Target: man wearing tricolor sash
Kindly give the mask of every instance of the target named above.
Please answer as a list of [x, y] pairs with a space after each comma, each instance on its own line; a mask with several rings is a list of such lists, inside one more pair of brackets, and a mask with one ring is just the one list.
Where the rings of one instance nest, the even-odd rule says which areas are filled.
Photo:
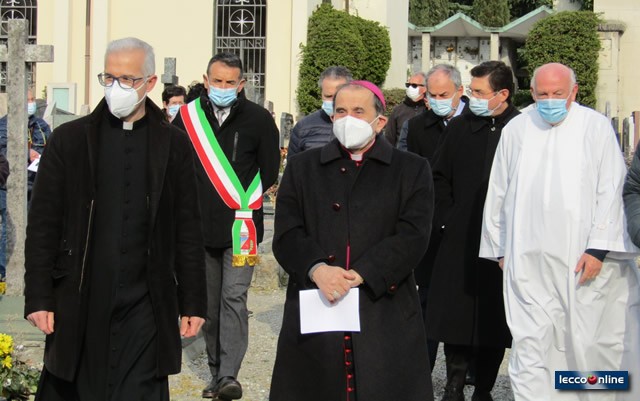
[[245, 98], [242, 62], [235, 54], [222, 53], [213, 57], [209, 62], [204, 80], [208, 93], [182, 107], [173, 122], [187, 132], [199, 161], [196, 166], [205, 246], [208, 302], [207, 320], [203, 328], [212, 380], [203, 391], [202, 398], [238, 399], [242, 397], [242, 389], [237, 376], [248, 345], [248, 328], [247, 293], [258, 258], [258, 247], [263, 235], [262, 195], [277, 179], [280, 157], [278, 131], [270, 112]]

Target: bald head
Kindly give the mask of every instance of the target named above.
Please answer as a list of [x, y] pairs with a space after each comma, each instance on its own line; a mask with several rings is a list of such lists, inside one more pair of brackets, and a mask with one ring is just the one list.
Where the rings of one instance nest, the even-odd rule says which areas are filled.
[[531, 94], [537, 105], [537, 109], [542, 118], [550, 124], [555, 125], [560, 123], [564, 120], [576, 97], [578, 89], [576, 81], [575, 74], [571, 68], [559, 63], [550, 63], [538, 67], [534, 72], [531, 84]]
[[561, 63], [549, 63], [538, 67], [534, 71], [531, 81], [531, 88], [535, 91], [538, 80], [544, 80], [546, 81], [551, 80], [560, 82], [564, 82], [567, 87], [571, 88], [577, 83], [575, 73], [572, 69]]

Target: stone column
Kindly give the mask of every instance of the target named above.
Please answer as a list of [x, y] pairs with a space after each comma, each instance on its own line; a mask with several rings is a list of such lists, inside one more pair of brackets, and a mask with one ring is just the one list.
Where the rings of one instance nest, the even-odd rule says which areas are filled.
[[10, 174], [7, 184], [7, 208], [12, 224], [13, 232], [8, 232], [7, 255], [7, 295], [22, 295], [24, 288], [24, 255], [27, 219], [27, 175], [28, 147], [27, 141], [28, 133], [28, 119], [26, 107], [27, 85], [25, 56], [27, 39], [27, 29], [26, 20], [10, 20], [8, 36], [8, 58], [7, 71], [8, 79], [7, 92], [11, 94], [8, 100], [8, 133], [7, 156], [10, 166]]
[[500, 42], [499, 34], [496, 32], [491, 32], [490, 35], [490, 60], [498, 61], [500, 58], [499, 50]]
[[428, 32], [422, 32], [422, 71], [427, 72], [430, 68], [430, 54], [431, 34]]

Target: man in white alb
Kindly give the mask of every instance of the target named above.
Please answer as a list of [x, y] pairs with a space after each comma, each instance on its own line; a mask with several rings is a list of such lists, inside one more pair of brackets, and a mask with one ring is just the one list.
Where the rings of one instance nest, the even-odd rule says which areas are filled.
[[505, 127], [494, 159], [484, 211], [480, 256], [498, 261], [505, 271], [503, 287], [507, 320], [513, 337], [509, 373], [516, 400], [640, 400], [640, 383], [626, 392], [600, 391], [560, 391], [555, 389], [555, 372], [565, 370], [587, 371], [628, 370], [630, 378], [640, 374], [640, 330], [640, 294], [638, 269], [632, 259], [637, 250], [627, 236], [621, 196], [626, 170], [620, 149], [609, 121], [602, 115], [575, 102], [578, 89], [574, 72], [562, 64], [552, 63], [541, 66], [533, 73], [531, 93], [537, 104], [526, 109]]

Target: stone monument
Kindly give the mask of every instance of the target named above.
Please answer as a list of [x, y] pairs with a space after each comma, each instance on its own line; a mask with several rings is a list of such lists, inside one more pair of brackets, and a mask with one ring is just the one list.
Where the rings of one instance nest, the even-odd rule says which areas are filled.
[[[12, 252], [7, 252], [7, 295], [22, 295], [24, 288], [24, 255], [27, 220], [27, 175], [28, 147], [27, 83], [26, 63], [53, 62], [53, 46], [47, 45], [33, 45], [27, 44], [27, 21], [23, 19], [13, 19], [8, 21], [8, 46], [0, 45], [0, 62], [7, 62], [7, 93], [11, 94], [8, 100], [8, 133], [7, 156], [10, 166], [10, 176], [7, 182], [7, 212], [11, 217], [14, 228], [14, 242]], [[8, 243], [7, 250], [11, 249]]]

